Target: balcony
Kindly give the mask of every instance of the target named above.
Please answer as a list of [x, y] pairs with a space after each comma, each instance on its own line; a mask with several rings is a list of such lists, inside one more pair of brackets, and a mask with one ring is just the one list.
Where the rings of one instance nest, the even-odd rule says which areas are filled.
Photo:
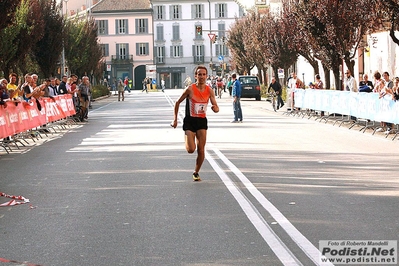
[[117, 55], [112, 55], [111, 58], [112, 64], [128, 64], [133, 63], [133, 55], [123, 56], [125, 57]]

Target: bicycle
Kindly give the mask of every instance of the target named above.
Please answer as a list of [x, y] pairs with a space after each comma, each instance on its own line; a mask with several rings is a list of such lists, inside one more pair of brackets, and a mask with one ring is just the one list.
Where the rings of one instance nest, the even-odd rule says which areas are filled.
[[269, 93], [268, 94], [266, 101], [269, 101], [270, 102], [272, 106], [274, 111], [277, 112], [278, 108], [277, 105], [278, 103], [277, 98], [277, 94], [273, 91]]

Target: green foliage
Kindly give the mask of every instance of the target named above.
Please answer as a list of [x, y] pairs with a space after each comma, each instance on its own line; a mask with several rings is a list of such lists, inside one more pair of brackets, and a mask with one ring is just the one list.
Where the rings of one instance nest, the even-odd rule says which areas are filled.
[[87, 75], [96, 69], [100, 60], [102, 59], [102, 51], [97, 39], [97, 28], [94, 20], [89, 20], [84, 18], [82, 19], [77, 19], [68, 21], [66, 29], [67, 29], [67, 38], [65, 44], [65, 55], [68, 67], [70, 68], [71, 72], [81, 75]]
[[95, 99], [99, 97], [109, 95], [110, 91], [109, 90], [106, 86], [102, 85], [97, 85], [92, 87], [92, 97]]
[[44, 35], [42, 39], [38, 42], [34, 49], [34, 57], [38, 63], [42, 72], [45, 77], [55, 76], [58, 61], [62, 52], [63, 45], [64, 25], [64, 21], [63, 17], [59, 15], [61, 11], [60, 6], [56, 4], [56, 0], [42, 0], [40, 3], [43, 14], [44, 22]]

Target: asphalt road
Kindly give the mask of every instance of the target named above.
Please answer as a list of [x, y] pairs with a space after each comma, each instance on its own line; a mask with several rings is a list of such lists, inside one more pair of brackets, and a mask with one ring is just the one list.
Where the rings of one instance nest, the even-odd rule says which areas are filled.
[[[399, 214], [397, 207], [399, 196], [398, 157], [399, 143], [386, 138], [381, 134], [371, 135], [371, 131], [359, 132], [359, 128], [320, 123], [311, 119], [288, 116], [281, 111], [273, 112], [269, 102], [242, 99], [244, 123], [232, 124], [232, 101], [226, 93], [218, 102], [221, 110], [217, 115], [208, 110], [209, 128], [208, 132], [207, 157], [201, 171], [202, 182], [192, 182], [191, 176], [196, 155], [187, 154], [184, 147], [184, 135], [180, 123], [176, 129], [169, 127], [173, 116], [173, 102], [180, 94], [182, 90], [168, 90], [164, 93], [133, 91], [127, 94], [124, 102], [118, 102], [116, 96], [94, 102], [87, 123], [74, 125], [38, 140], [7, 155], [0, 150], [0, 192], [12, 195], [20, 195], [31, 200], [26, 204], [0, 208], [0, 265], [194, 265], [319, 265], [319, 240], [399, 240]], [[0, 196], [0, 204], [9, 200]]]

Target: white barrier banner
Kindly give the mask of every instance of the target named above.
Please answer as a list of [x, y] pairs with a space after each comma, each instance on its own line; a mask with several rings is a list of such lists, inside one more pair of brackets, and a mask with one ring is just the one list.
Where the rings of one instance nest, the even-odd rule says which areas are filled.
[[393, 101], [391, 96], [389, 95], [379, 98], [379, 93], [367, 93], [363, 92], [357, 93], [345, 91], [328, 90], [302, 89], [296, 89], [294, 95], [294, 106], [298, 108], [316, 110], [353, 116], [359, 118], [368, 119], [372, 121], [379, 121], [399, 124], [399, 102]]

